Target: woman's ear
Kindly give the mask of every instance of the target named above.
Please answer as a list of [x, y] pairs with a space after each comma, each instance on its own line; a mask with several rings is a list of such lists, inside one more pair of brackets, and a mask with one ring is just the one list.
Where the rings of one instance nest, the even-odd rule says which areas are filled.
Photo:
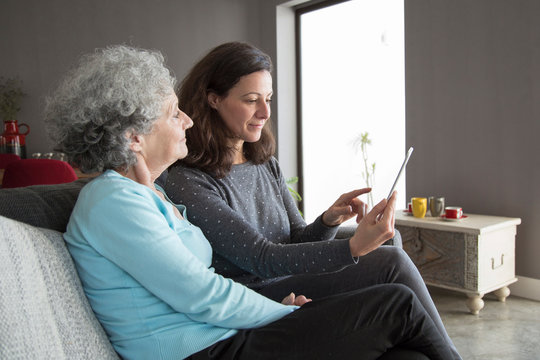
[[215, 93], [213, 92], [209, 92], [207, 96], [207, 100], [210, 106], [211, 107], [216, 110], [218, 110], [218, 106], [220, 101], [220, 97]]
[[135, 152], [136, 153], [140, 152], [142, 149], [142, 145], [144, 141], [144, 137], [140, 135], [138, 135], [134, 133], [129, 133], [126, 135], [130, 141], [129, 147], [131, 151]]

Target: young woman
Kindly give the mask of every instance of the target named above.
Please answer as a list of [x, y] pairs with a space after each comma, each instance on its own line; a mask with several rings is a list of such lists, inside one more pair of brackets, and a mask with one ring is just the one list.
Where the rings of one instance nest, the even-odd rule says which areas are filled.
[[[393, 236], [393, 213], [389, 223], [366, 216], [366, 205], [356, 197], [371, 190], [361, 189], [344, 194], [311, 224], [307, 225], [300, 215], [290, 194], [274, 154], [275, 144], [270, 127], [270, 104], [272, 97], [272, 63], [267, 54], [247, 43], [232, 42], [223, 44], [213, 49], [196, 64], [184, 79], [178, 92], [180, 107], [195, 121], [187, 141], [190, 151], [187, 157], [170, 168], [165, 189], [170, 199], [187, 205], [193, 223], [200, 227], [211, 244], [215, 255], [213, 265], [218, 273], [232, 278], [273, 299], [278, 299], [294, 290], [316, 299], [387, 283], [403, 284], [414, 292], [449, 345], [453, 346], [421, 277], [416, 268], [404, 251], [395, 247], [378, 246]], [[354, 216], [359, 224], [355, 235], [349, 239], [334, 240], [338, 225]], [[379, 238], [375, 247], [361, 247], [362, 239]]]

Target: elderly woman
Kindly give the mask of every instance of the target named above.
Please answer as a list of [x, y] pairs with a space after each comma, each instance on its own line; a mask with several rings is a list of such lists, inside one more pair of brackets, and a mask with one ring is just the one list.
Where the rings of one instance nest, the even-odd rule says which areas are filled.
[[[281, 303], [269, 299], [240, 284], [215, 273], [211, 267], [212, 251], [202, 232], [188, 221], [185, 206], [172, 204], [154, 181], [171, 164], [187, 155], [186, 131], [194, 123], [179, 108], [173, 89], [175, 80], [165, 66], [160, 53], [122, 46], [114, 46], [86, 55], [47, 101], [46, 116], [49, 130], [58, 150], [66, 153], [70, 161], [86, 172], [104, 172], [82, 189], [68, 225], [65, 238], [90, 304], [118, 353], [128, 359], [257, 359], [376, 358], [415, 349], [434, 359], [451, 359], [450, 349], [415, 295], [405, 287], [397, 285], [383, 285], [316, 302], [291, 294]], [[382, 222], [390, 222], [395, 201], [393, 197], [388, 204], [382, 204], [372, 216], [382, 216]], [[375, 236], [357, 241], [364, 248], [376, 247], [381, 239]]]

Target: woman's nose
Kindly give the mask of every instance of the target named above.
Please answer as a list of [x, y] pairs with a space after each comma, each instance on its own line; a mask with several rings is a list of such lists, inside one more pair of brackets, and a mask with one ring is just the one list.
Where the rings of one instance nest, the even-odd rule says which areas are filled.
[[187, 119], [185, 127], [185, 129], [188, 129], [192, 127], [194, 123], [193, 124], [193, 120], [190, 117], [186, 115]]
[[193, 121], [188, 115], [183, 112], [182, 111], [183, 117], [183, 122], [182, 120], [183, 129], [185, 130], [191, 128], [193, 125]]
[[259, 106], [257, 114], [259, 118], [262, 118], [267, 119], [270, 117], [271, 113], [270, 103], [266, 101], [262, 101], [260, 105]]

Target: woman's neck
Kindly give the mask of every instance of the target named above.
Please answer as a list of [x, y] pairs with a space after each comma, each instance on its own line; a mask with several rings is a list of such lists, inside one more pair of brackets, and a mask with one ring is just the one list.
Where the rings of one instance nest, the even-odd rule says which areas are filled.
[[134, 181], [146, 186], [150, 187], [151, 189], [155, 189], [154, 182], [161, 173], [160, 171], [150, 169], [144, 159], [140, 154], [136, 154], [137, 162], [132, 166], [127, 169], [127, 171], [116, 171]]
[[244, 150], [244, 142], [240, 140], [234, 145], [236, 151], [235, 152], [235, 156], [233, 161], [233, 165], [242, 164], [246, 162], [247, 162], [247, 158], [245, 157]]
[[[138, 157], [138, 161], [135, 165], [130, 167], [127, 171], [121, 171], [115, 170], [120, 174], [132, 180], [148, 187], [158, 195], [163, 201], [167, 202], [166, 198], [160, 191], [156, 189], [154, 182], [161, 173], [157, 171], [153, 172], [146, 166], [146, 162], [142, 161], [141, 157]], [[175, 206], [172, 207], [175, 216], [179, 218], [179, 219], [183, 219], [183, 216]]]

